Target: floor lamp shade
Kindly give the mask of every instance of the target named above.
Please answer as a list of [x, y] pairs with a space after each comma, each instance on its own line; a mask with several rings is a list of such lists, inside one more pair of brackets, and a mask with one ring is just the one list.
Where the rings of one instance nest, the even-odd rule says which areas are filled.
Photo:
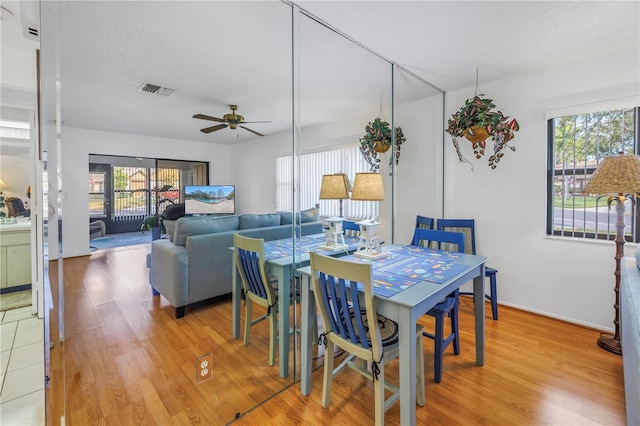
[[366, 172], [368, 173], [356, 173], [351, 199], [359, 201], [381, 201], [385, 198], [383, 181], [381, 173]]
[[615, 316], [614, 321], [615, 331], [614, 335], [602, 334], [597, 341], [598, 345], [606, 350], [618, 354], [622, 354], [620, 340], [619, 307], [620, 261], [624, 254], [624, 228], [625, 194], [639, 195], [640, 191], [640, 157], [635, 155], [625, 155], [606, 157], [600, 164], [583, 191], [589, 194], [598, 194], [609, 195], [609, 202], [616, 200], [616, 211], [617, 219], [616, 226], [615, 285], [614, 289], [615, 295]]
[[613, 195], [626, 194], [640, 194], [640, 156], [634, 155], [619, 155], [605, 158], [600, 164], [585, 188], [584, 192], [591, 194], [609, 194]]

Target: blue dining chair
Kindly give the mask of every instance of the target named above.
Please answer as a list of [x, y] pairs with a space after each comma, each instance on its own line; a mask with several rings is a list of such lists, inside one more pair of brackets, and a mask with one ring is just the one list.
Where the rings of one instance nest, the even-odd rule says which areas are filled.
[[[277, 295], [265, 267], [264, 240], [245, 237], [234, 232], [233, 236], [234, 244], [234, 254], [238, 271], [242, 282], [245, 298], [245, 315], [244, 338], [243, 342], [246, 347], [250, 342], [250, 330], [252, 326], [268, 318], [270, 332], [268, 357], [270, 366], [275, 365], [275, 358], [277, 331]], [[252, 315], [253, 302], [266, 308], [266, 314], [254, 319]]]
[[[434, 229], [435, 221], [435, 219], [433, 218], [417, 215], [416, 218], [416, 222], [415, 229]], [[428, 247], [430, 243], [428, 242], [430, 241], [424, 241], [419, 245], [423, 247]], [[414, 232], [414, 237], [412, 238], [415, 238], [415, 234]]]
[[[467, 247], [467, 253], [475, 255], [476, 253], [475, 230], [475, 219], [439, 219], [437, 223], [437, 228], [440, 230], [444, 230], [458, 232], [464, 232], [466, 237]], [[498, 320], [497, 289], [497, 274], [498, 270], [490, 267], [485, 267], [485, 277], [489, 277], [490, 286], [488, 294], [485, 294], [485, 298], [491, 302], [492, 316], [494, 320]], [[473, 292], [460, 292], [460, 294], [467, 295], [473, 295]]]
[[[389, 407], [399, 400], [399, 390], [397, 386], [385, 382], [385, 365], [398, 357], [398, 324], [376, 312], [373, 293], [371, 264], [355, 263], [311, 252], [310, 259], [313, 291], [318, 309], [322, 316], [323, 332], [320, 336], [325, 345], [322, 402], [324, 409], [329, 406], [333, 378], [347, 366], [367, 378], [373, 378], [375, 401], [375, 425], [384, 424], [384, 414]], [[416, 323], [416, 387], [417, 403], [422, 407], [425, 403], [424, 366], [422, 335], [424, 328]], [[338, 366], [334, 368], [335, 345], [339, 347], [349, 354]], [[385, 400], [385, 389], [391, 390], [392, 394]], [[371, 365], [371, 371], [365, 370], [365, 365]], [[363, 287], [364, 294], [358, 289], [360, 283]], [[358, 363], [356, 358], [367, 363]]]
[[[460, 351], [459, 335], [458, 298], [459, 291], [456, 289], [427, 312], [426, 314], [435, 317], [435, 330], [434, 335], [425, 331], [423, 335], [434, 340], [434, 370], [435, 382], [440, 383], [442, 379], [444, 350], [453, 342], [454, 355], [459, 355]], [[412, 245], [417, 246], [423, 241], [429, 241], [435, 243], [439, 249], [446, 249], [449, 251], [464, 252], [465, 240], [465, 234], [460, 232], [453, 232], [425, 229], [416, 229]], [[444, 336], [445, 320], [445, 316], [449, 316], [451, 321], [451, 330], [447, 337]], [[456, 250], [450, 250], [454, 244]]]
[[358, 237], [359, 237], [360, 233], [360, 226], [355, 223], [356, 222], [350, 221], [343, 221], [342, 224], [342, 228], [344, 232], [345, 236]]

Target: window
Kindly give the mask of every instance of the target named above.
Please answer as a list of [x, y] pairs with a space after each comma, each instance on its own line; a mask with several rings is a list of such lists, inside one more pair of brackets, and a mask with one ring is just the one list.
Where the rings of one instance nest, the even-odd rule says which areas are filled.
[[[300, 170], [300, 186], [299, 190], [300, 206], [301, 210], [320, 205], [320, 215], [327, 216], [339, 216], [340, 200], [318, 200], [323, 174], [331, 174], [341, 172], [346, 173], [351, 187], [356, 173], [369, 172], [369, 166], [360, 154], [359, 147], [352, 147], [301, 155], [299, 164]], [[278, 211], [293, 211], [292, 191], [293, 187], [292, 178], [292, 156], [277, 157], [276, 172], [276, 205]], [[343, 203], [343, 216], [347, 218], [364, 219], [371, 215], [378, 216], [378, 202], [353, 201], [346, 199]]]
[[[547, 195], [547, 234], [586, 239], [613, 239], [616, 232], [616, 216], [614, 208], [608, 209], [608, 196], [598, 196], [582, 192], [585, 186], [603, 158], [620, 153], [629, 154], [638, 154], [638, 108], [620, 109], [557, 117], [548, 120], [549, 157]], [[625, 240], [637, 243], [640, 234], [636, 214], [636, 206], [628, 199], [625, 206]]]

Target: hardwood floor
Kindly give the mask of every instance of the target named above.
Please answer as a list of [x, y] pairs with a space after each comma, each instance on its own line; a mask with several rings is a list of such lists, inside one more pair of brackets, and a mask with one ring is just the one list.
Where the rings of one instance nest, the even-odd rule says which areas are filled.
[[[346, 369], [334, 382], [331, 406], [325, 410], [320, 404], [322, 381], [322, 349], [318, 355], [311, 396], [300, 395], [299, 383], [288, 387], [292, 379], [280, 379], [276, 367], [269, 367], [267, 361], [268, 324], [264, 322], [253, 327], [249, 347], [231, 338], [231, 303], [228, 299], [188, 310], [184, 318], [175, 320], [173, 308], [162, 297], [151, 297], [145, 260], [148, 246], [134, 246], [64, 260], [64, 342], [57, 341], [58, 323], [54, 314], [49, 324], [54, 345], [49, 358], [52, 380], [47, 389], [49, 424], [59, 424], [62, 412], [68, 425], [196, 424], [217, 425], [373, 424], [373, 386], [355, 373]], [[461, 355], [455, 357], [450, 350], [445, 356], [443, 380], [439, 385], [433, 381], [432, 342], [425, 340], [427, 406], [417, 408], [417, 424], [478, 424], [493, 425], [586, 424], [625, 425], [622, 358], [596, 346], [597, 331], [501, 306], [499, 321], [493, 321], [487, 308], [485, 367], [475, 366], [472, 299], [463, 298], [461, 304]], [[197, 385], [195, 374], [195, 358], [210, 352], [213, 356], [213, 377]], [[399, 407], [397, 403], [386, 414], [386, 424], [399, 424]], [[386, 372], [389, 381], [397, 381], [397, 366], [392, 363]], [[57, 266], [51, 266], [52, 282], [55, 291]], [[432, 329], [431, 318], [424, 316], [424, 325]], [[282, 389], [274, 398], [268, 397]]]

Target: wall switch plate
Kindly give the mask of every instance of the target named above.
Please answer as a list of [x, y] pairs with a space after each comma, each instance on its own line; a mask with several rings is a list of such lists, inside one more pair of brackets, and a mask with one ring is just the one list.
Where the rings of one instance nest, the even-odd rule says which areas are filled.
[[208, 353], [202, 356], [201, 356], [196, 359], [196, 384], [200, 383], [212, 377], [212, 354]]

